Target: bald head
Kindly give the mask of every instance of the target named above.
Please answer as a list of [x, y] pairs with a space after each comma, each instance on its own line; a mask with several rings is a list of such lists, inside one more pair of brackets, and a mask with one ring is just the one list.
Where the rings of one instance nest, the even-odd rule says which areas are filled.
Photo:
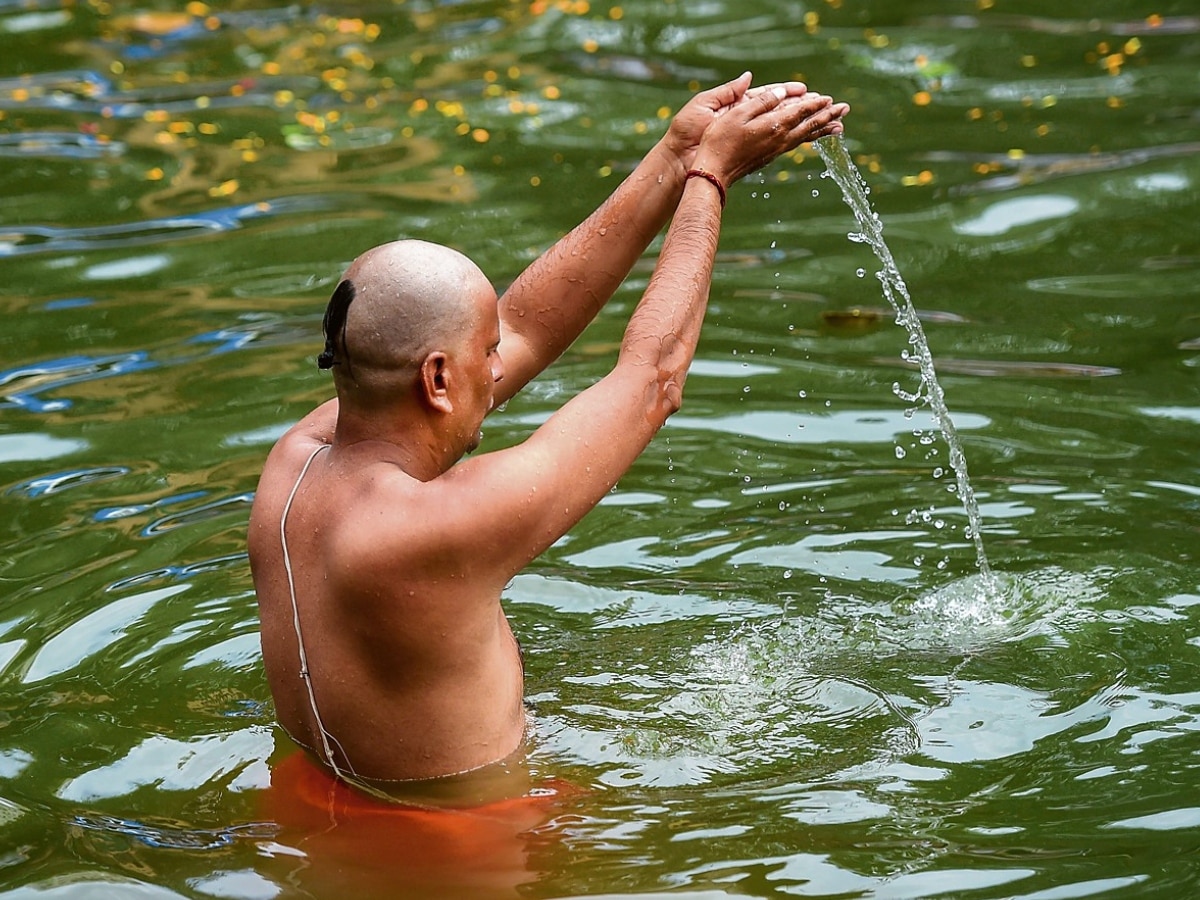
[[450, 350], [478, 324], [481, 303], [495, 303], [495, 291], [483, 272], [463, 254], [446, 247], [422, 241], [406, 240], [380, 245], [362, 254], [349, 266], [330, 301], [325, 318], [326, 348], [318, 363], [324, 368], [332, 367], [339, 393], [353, 393], [366, 403], [377, 395], [392, 394], [410, 383], [423, 359], [433, 350]]

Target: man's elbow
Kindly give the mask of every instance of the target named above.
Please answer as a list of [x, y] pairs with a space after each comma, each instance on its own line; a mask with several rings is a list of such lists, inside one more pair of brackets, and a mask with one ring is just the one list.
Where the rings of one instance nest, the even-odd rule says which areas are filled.
[[669, 417], [681, 408], [686, 371], [670, 365], [664, 365], [662, 360], [639, 360], [630, 352], [622, 355], [614, 372], [614, 377], [630, 379], [636, 383], [629, 386], [635, 391], [628, 396], [635, 402], [640, 393], [641, 401], [640, 406], [646, 419], [656, 430], [664, 424]]
[[683, 394], [683, 387], [681, 382], [676, 379], [672, 378], [666, 381], [661, 390], [664, 413], [664, 420], [671, 415], [679, 411], [682, 406]]
[[660, 377], [647, 386], [646, 399], [646, 408], [647, 416], [656, 430], [664, 424], [670, 416], [679, 411], [682, 405], [683, 387], [681, 380], [660, 372]]

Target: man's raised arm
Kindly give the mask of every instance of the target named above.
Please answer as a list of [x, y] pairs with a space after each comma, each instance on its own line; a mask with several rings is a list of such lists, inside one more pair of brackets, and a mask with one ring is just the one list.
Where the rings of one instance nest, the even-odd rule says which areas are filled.
[[508, 399], [565, 351], [607, 302], [654, 237], [660, 232], [679, 204], [688, 170], [693, 166], [697, 150], [708, 126], [729, 107], [750, 95], [781, 88], [788, 97], [802, 97], [808, 89], [798, 81], [751, 89], [749, 72], [734, 80], [696, 95], [675, 116], [667, 132], [609, 198], [592, 215], [556, 243], [524, 271], [500, 299], [501, 353], [505, 362], [505, 379], [497, 385], [497, 405]]
[[629, 320], [614, 370], [560, 408], [522, 444], [463, 460], [439, 480], [438, 534], [448, 555], [463, 558], [464, 569], [493, 582], [496, 590], [579, 521], [625, 473], [665, 421], [680, 406], [685, 379], [696, 349], [705, 312], [727, 186], [802, 142], [841, 130], [840, 119], [849, 108], [822, 96], [790, 97], [784, 87], [740, 100], [707, 133], [691, 164], [702, 173], [684, 177], [685, 188], [649, 285]]

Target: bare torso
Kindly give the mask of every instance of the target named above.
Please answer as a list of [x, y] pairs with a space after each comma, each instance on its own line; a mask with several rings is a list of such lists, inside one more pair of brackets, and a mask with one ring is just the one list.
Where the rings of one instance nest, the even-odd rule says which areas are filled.
[[[250, 522], [249, 547], [260, 612], [264, 662], [280, 725], [323, 762], [331, 751], [337, 768], [370, 783], [427, 779], [477, 769], [512, 755], [521, 745], [525, 726], [520, 651], [498, 601], [503, 585], [454, 561], [431, 556], [436, 520], [437, 487], [409, 477], [397, 465], [373, 459], [370, 447], [324, 448], [327, 438], [302, 422], [278, 443], [264, 469]], [[284, 508], [298, 481], [299, 485], [287, 514], [286, 537], [295, 594], [294, 611], [279, 528]], [[297, 618], [311, 678], [312, 697], [301, 673]], [[390, 518], [387, 532], [377, 531], [383, 503]]]

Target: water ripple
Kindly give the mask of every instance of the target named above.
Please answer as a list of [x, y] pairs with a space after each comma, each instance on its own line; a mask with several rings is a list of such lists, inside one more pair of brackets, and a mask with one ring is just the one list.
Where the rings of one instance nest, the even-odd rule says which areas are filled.
[[288, 198], [237, 205], [182, 215], [111, 225], [74, 228], [47, 226], [8, 227], [0, 233], [0, 257], [44, 253], [135, 247], [239, 229], [248, 220], [288, 213], [311, 212], [328, 206], [326, 199], [314, 196]]
[[24, 685], [39, 682], [73, 669], [125, 637], [129, 629], [139, 622], [159, 602], [188, 589], [187, 584], [178, 584], [117, 599], [73, 621], [64, 629], [51, 637], [40, 646], [21, 679]]
[[[75, 404], [72, 399], [61, 397], [46, 399], [44, 395], [77, 384], [151, 370], [164, 366], [179, 366], [206, 358], [243, 350], [249, 347], [285, 345], [312, 340], [316, 319], [310, 316], [287, 320], [259, 314], [245, 314], [243, 322], [192, 336], [156, 351], [138, 350], [107, 356], [74, 355], [16, 366], [0, 372], [0, 409], [15, 408], [36, 413], [58, 413], [69, 409]], [[18, 447], [15, 435], [0, 435], [0, 461], [9, 458], [48, 458], [70, 452], [67, 442], [59, 439], [42, 438], [47, 456]], [[6, 457], [5, 443], [14, 445]], [[71, 442], [71, 447], [82, 448], [81, 442]], [[120, 265], [127, 266], [130, 260], [123, 260]]]
[[1139, 166], [1154, 160], [1189, 157], [1200, 154], [1200, 141], [1161, 144], [1118, 151], [1069, 154], [1025, 154], [1016, 160], [1010, 154], [975, 154], [956, 151], [940, 151], [924, 154], [922, 158], [935, 162], [958, 161], [980, 166], [1000, 173], [967, 184], [954, 186], [949, 191], [953, 195], [1006, 191], [1062, 178], [1115, 171]]
[[65, 132], [37, 131], [26, 131], [16, 134], [0, 134], [0, 157], [24, 157], [82, 159], [92, 160], [110, 156], [121, 156], [127, 148], [124, 143], [89, 134]]
[[72, 824], [83, 829], [130, 837], [150, 847], [193, 851], [213, 850], [229, 846], [240, 840], [258, 840], [274, 837], [277, 829], [274, 825], [263, 823], [252, 823], [215, 829], [203, 829], [187, 828], [171, 823], [162, 823], [96, 814], [81, 814], [72, 817]]
[[152, 785], [167, 791], [195, 791], [229, 779], [228, 790], [235, 791], [267, 787], [270, 775], [266, 760], [274, 749], [274, 739], [270, 730], [256, 725], [227, 734], [211, 735], [190, 740], [178, 740], [162, 735], [151, 735], [114, 762], [86, 772], [66, 782], [58, 791], [59, 798], [80, 802], [125, 796], [143, 787]]
[[142, 536], [150, 537], [233, 512], [245, 512], [253, 501], [254, 496], [253, 492], [246, 492], [212, 501], [182, 512], [174, 513], [158, 518], [146, 526], [141, 532]]
[[248, 558], [246, 553], [241, 552], [207, 559], [187, 564], [165, 566], [123, 578], [111, 584], [107, 590], [115, 592], [161, 580], [172, 581], [181, 581], [214, 571], [241, 566], [245, 564]]
[[[87, 442], [79, 439], [54, 437], [49, 435], [25, 432], [19, 433], [0, 434], [0, 463], [30, 460], [46, 460], [68, 455], [84, 450], [89, 446]], [[37, 485], [31, 482], [24, 482], [8, 488], [8, 493], [37, 490]], [[0, 409], [5, 405], [0, 402]]]
[[40, 413], [57, 412], [70, 408], [72, 401], [64, 399], [42, 400], [39, 394], [69, 385], [154, 368], [158, 365], [150, 360], [145, 350], [101, 357], [70, 356], [34, 364], [20, 365], [0, 372], [0, 408], [18, 408]]

